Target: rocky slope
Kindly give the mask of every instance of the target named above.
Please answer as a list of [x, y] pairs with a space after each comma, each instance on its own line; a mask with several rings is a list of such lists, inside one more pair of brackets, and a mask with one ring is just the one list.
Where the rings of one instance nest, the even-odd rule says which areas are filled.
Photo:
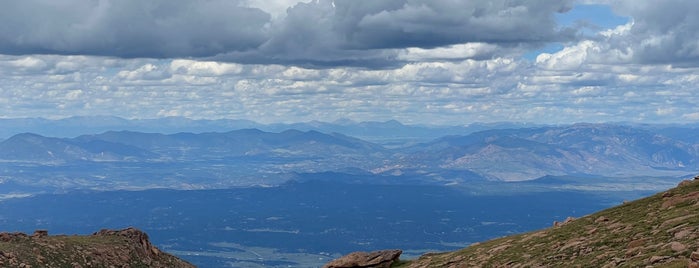
[[562, 223], [554, 223], [554, 227], [534, 232], [500, 238], [471, 246], [456, 252], [427, 254], [416, 260], [402, 263], [398, 267], [588, 267], [699, 267], [699, 176], [692, 181], [684, 181], [675, 188], [650, 197], [631, 202], [577, 219], [569, 219]]
[[161, 251], [150, 243], [147, 234], [134, 228], [128, 228], [123, 230], [103, 230], [87, 236], [69, 236], [63, 235], [51, 236], [45, 231], [37, 231], [32, 235], [20, 233], [0, 233], [0, 267], [19, 267], [23, 268], [42, 267], [153, 267], [187, 268], [195, 266], [176, 257]]

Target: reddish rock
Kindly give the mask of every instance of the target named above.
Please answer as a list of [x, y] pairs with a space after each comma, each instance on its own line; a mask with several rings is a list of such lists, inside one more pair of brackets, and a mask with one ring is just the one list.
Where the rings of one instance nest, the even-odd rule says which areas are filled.
[[607, 217], [601, 216], [599, 217], [595, 220], [595, 223], [600, 223], [607, 222], [610, 220]]
[[150, 243], [149, 238], [147, 234], [135, 228], [130, 227], [126, 229], [120, 230], [110, 230], [104, 229], [97, 232], [93, 234], [98, 236], [102, 235], [103, 236], [107, 236], [116, 235], [125, 237], [140, 244], [143, 249], [145, 254], [150, 255], [159, 255], [159, 250]]
[[692, 181], [690, 180], [685, 180], [681, 181], [678, 185], [678, 187], [682, 187], [687, 186], [692, 184]]
[[0, 241], [5, 242], [7, 242], [11, 240], [10, 234], [5, 232], [1, 232], [3, 233], [0, 233]]
[[675, 252], [680, 252], [686, 250], [686, 246], [684, 244], [674, 241], [676, 242], [671, 242], [669, 245], [672, 251], [673, 250]]
[[644, 238], [640, 238], [642, 239], [639, 239], [632, 241], [627, 244], [627, 249], [630, 249], [642, 246], [646, 243], [647, 240]]
[[46, 230], [35, 230], [33, 234], [32, 235], [33, 238], [39, 238], [48, 236], [48, 231]]
[[699, 261], [699, 251], [694, 251], [696, 252], [692, 252], [690, 256], [691, 260], [694, 261]]
[[567, 224], [575, 220], [575, 218], [573, 217], [568, 217], [562, 222], [554, 221], [553, 226], [555, 227], [559, 227]]
[[680, 231], [679, 231], [674, 234], [675, 239], [682, 239], [686, 237], [692, 233], [692, 231], [690, 230], [685, 229]]
[[699, 192], [693, 192], [680, 196], [676, 196], [672, 198], [669, 198], [660, 205], [664, 209], [668, 208], [673, 207], [681, 203], [693, 201], [695, 202], [699, 201]]
[[3, 232], [1, 233], [0, 234], [0, 241], [5, 242], [9, 242], [15, 240], [19, 240], [29, 237], [26, 234], [18, 232], [12, 233]]
[[652, 256], [649, 260], [651, 264], [655, 264], [658, 263], [663, 262], [671, 257], [665, 256]]
[[394, 263], [398, 261], [402, 251], [400, 250], [381, 250], [383, 251], [365, 252], [354, 252], [330, 262], [323, 266], [323, 268], [389, 268]]

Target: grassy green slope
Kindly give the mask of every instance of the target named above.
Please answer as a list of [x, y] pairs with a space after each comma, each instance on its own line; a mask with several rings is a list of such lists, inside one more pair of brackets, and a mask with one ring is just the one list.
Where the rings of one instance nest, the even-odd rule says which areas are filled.
[[402, 262], [398, 267], [648, 267], [699, 267], [699, 178], [692, 181], [684, 181], [677, 187], [667, 191], [567, 222], [561, 225], [534, 232], [500, 238], [474, 245], [456, 252], [433, 254], [427, 254], [414, 261]]

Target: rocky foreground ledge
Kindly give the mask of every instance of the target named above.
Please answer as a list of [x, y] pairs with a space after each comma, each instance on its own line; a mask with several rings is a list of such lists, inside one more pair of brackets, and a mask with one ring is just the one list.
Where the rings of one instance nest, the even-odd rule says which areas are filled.
[[75, 268], [100, 267], [120, 267], [189, 268], [195, 266], [170, 254], [161, 251], [151, 244], [147, 234], [135, 228], [129, 228], [121, 230], [102, 230], [91, 235], [82, 236], [76, 235], [63, 235], [49, 236], [47, 230], [37, 230], [31, 235], [20, 233], [10, 233], [4, 232], [0, 233], [0, 267], [36, 268], [41, 267], [71, 267]]

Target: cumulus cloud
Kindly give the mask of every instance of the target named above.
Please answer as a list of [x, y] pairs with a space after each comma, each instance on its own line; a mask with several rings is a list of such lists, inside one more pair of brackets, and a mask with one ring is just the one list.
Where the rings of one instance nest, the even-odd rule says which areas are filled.
[[503, 0], [487, 1], [428, 1], [402, 0], [382, 1], [378, 4], [370, 0], [354, 1], [347, 0], [343, 1], [335, 1], [336, 14], [343, 14], [336, 17], [336, 26], [346, 37], [347, 45], [353, 48], [381, 48], [432, 47], [469, 42], [506, 43], [551, 41], [561, 39], [561, 34], [556, 28], [554, 13], [568, 11], [572, 6], [572, 1], [507, 1]]
[[[529, 90], [527, 96], [537, 99], [547, 95], [560, 102], [570, 103], [567, 108], [584, 112], [581, 117], [592, 118], [597, 114], [609, 121], [613, 118], [622, 118], [629, 121], [663, 122], [696, 121], [696, 109], [692, 102], [698, 101], [693, 93], [698, 77], [699, 54], [696, 54], [699, 25], [693, 15], [699, 9], [699, 4], [691, 1], [672, 0], [652, 3], [633, 1], [610, 1], [616, 12], [622, 15], [630, 16], [633, 20], [627, 24], [611, 29], [602, 31], [592, 39], [568, 43], [561, 51], [540, 54], [533, 63], [535, 67], [520, 84], [520, 88]], [[568, 110], [569, 118], [574, 118], [572, 110]]]
[[[514, 1], [504, 0], [487, 1], [367, 0], [318, 0], [305, 3], [297, 1], [217, 0], [154, 1], [80, 0], [49, 1], [45, 0], [8, 1], [0, 4], [0, 53], [13, 55], [30, 54], [97, 55], [123, 57], [146, 57], [151, 58], [192, 57], [248, 63], [274, 63], [325, 66], [330, 65], [390, 65], [413, 59], [413, 56], [399, 56], [403, 49], [428, 49], [475, 43], [485, 44], [475, 49], [470, 45], [467, 57], [488, 56], [497, 51], [488, 48], [488, 44], [503, 47], [533, 46], [552, 41], [570, 40], [575, 32], [557, 27], [554, 14], [571, 9], [573, 0]], [[413, 54], [426, 54], [422, 51], [407, 51]], [[295, 4], [285, 9], [284, 5]]]
[[147, 63], [134, 70], [125, 70], [117, 72], [117, 77], [121, 79], [128, 80], [157, 80], [162, 79], [168, 76], [168, 74], [164, 72], [161, 68], [151, 63]]
[[[693, 19], [681, 12], [674, 18], [662, 17], [647, 4], [611, 1], [618, 13], [633, 16], [633, 22], [603, 31], [587, 40], [572, 40], [573, 33], [556, 25], [553, 14], [568, 9], [569, 1], [514, 1], [322, 0], [306, 2], [281, 0], [294, 5], [287, 9], [258, 0], [223, 1], [185, 0], [176, 5], [163, 1], [72, 0], [59, 2], [30, 1], [0, 3], [0, 115], [7, 117], [95, 115], [101, 114], [140, 118], [180, 115], [195, 118], [243, 118], [266, 122], [349, 119], [361, 121], [395, 119], [409, 123], [465, 124], [477, 121], [517, 121], [555, 123], [619, 121], [664, 122], [699, 121], [697, 88], [699, 69], [692, 64]], [[561, 41], [562, 50], [542, 54], [534, 59], [521, 58], [523, 52], [540, 43]], [[694, 3], [670, 0], [691, 10]], [[660, 57], [674, 47], [676, 56]], [[237, 26], [249, 15], [252, 22]], [[687, 30], [687, 38], [678, 36]]]
[[[572, 6], [572, 1], [553, 0], [549, 1], [454, 1], [392, 0], [379, 1], [369, 0], [319, 0], [306, 3], [300, 3], [288, 9], [286, 17], [272, 24], [272, 35], [258, 50], [243, 52], [233, 52], [218, 58], [229, 61], [291, 63], [312, 66], [345, 65], [378, 66], [397, 65], [429, 55], [443, 54], [441, 47], [453, 50], [464, 49], [456, 59], [471, 58], [486, 58], [510, 49], [517, 49], [523, 46], [533, 47], [547, 42], [572, 40], [576, 32], [570, 29], [559, 29], [553, 14], [568, 11]], [[493, 50], [492, 46], [499, 46], [500, 50]]]
[[619, 49], [628, 48], [633, 50], [633, 60], [638, 63], [654, 63], [682, 65], [699, 65], [699, 19], [696, 15], [699, 11], [699, 2], [690, 0], [672, 0], [655, 2], [623, 0], [612, 3], [618, 13], [629, 16], [633, 18], [633, 24], [627, 35], [619, 36], [610, 40], [612, 45]]
[[17, 55], [34, 53], [100, 55], [123, 57], [197, 57], [210, 56], [225, 52], [251, 49], [257, 47], [267, 39], [265, 27], [270, 18], [268, 14], [258, 9], [245, 7], [237, 0], [194, 0], [180, 1], [158, 0], [153, 1], [119, 0], [67, 0], [61, 1], [41, 0], [3, 2], [0, 6], [0, 53]]
[[240, 73], [243, 69], [242, 65], [231, 63], [225, 63], [209, 61], [197, 61], [191, 60], [177, 59], [170, 62], [170, 71], [173, 73], [180, 74], [204, 76], [220, 76], [228, 74], [233, 74]]
[[586, 41], [568, 46], [565, 50], [566, 54], [545, 55], [538, 60], [547, 62], [551, 68], [556, 68], [587, 63], [616, 64], [667, 64], [677, 67], [699, 66], [699, 19], [696, 15], [699, 11], [699, 2], [690, 0], [645, 1], [621, 0], [619, 1], [607, 1], [619, 15], [631, 17], [632, 21], [615, 29], [603, 31], [596, 37]]
[[[198, 118], [243, 118], [266, 122], [322, 120], [330, 121], [340, 118], [359, 120], [382, 120], [395, 119], [410, 123], [462, 124], [478, 121], [517, 121], [555, 123], [619, 121], [670, 122], [697, 121], [695, 85], [699, 79], [696, 68], [671, 69], [666, 66], [612, 65], [582, 65], [577, 69], [554, 69], [538, 66], [536, 62], [512, 58], [496, 58], [484, 60], [437, 61], [415, 62], [389, 69], [367, 69], [340, 67], [319, 69], [294, 66], [251, 64], [245, 65], [197, 60], [119, 59], [101, 57], [34, 55], [30, 61], [27, 56], [0, 56], [0, 114], [8, 117], [93, 115], [97, 114], [114, 115], [132, 118], [145, 118], [176, 115]], [[43, 62], [42, 69], [18, 70], [13, 64], [25, 61]], [[80, 67], [76, 69], [61, 67], [66, 61], [73, 61]]]
[[428, 49], [416, 47], [406, 48], [398, 53], [397, 59], [408, 61], [419, 61], [452, 60], [477, 59], [479, 58], [483, 59], [492, 57], [496, 54], [501, 53], [501, 49], [496, 44], [482, 43], [466, 43], [464, 44], [460, 44]]

